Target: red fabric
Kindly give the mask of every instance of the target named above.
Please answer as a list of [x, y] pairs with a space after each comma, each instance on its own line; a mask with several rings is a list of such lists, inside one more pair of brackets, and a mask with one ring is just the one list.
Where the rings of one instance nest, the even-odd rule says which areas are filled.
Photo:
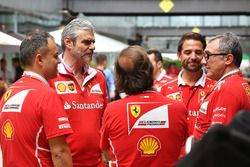
[[197, 122], [195, 127], [194, 134], [195, 138], [198, 140], [207, 132], [208, 128], [214, 124], [218, 124], [227, 125], [238, 111], [242, 109], [250, 110], [250, 88], [248, 84], [241, 75], [234, 75], [223, 80], [217, 83], [215, 88], [213, 92], [209, 95], [201, 105], [199, 114], [197, 118]]
[[201, 85], [195, 86], [182, 85], [178, 86], [178, 77], [170, 82], [169, 82], [162, 87], [161, 92], [163, 95], [171, 99], [181, 101], [184, 103], [187, 108], [188, 112], [187, 117], [189, 128], [189, 135], [192, 135], [197, 115], [198, 112], [200, 108], [200, 104], [204, 98], [207, 93], [211, 90], [215, 82], [207, 78], [203, 78], [205, 79], [205, 84], [203, 88]]
[[[173, 78], [165, 74], [163, 75], [160, 75], [155, 81], [154, 79], [154, 84], [153, 85], [156, 91], [157, 90], [159, 93], [160, 91], [162, 86], [173, 79]], [[163, 72], [165, 73], [165, 71]]]
[[112, 102], [107, 107], [104, 114], [103, 125], [101, 131], [101, 141], [100, 145], [102, 150], [110, 149], [112, 164], [112, 166], [127, 167], [132, 167], [145, 166], [152, 167], [159, 166], [172, 167], [177, 160], [182, 146], [185, 140], [187, 131], [186, 116], [186, 109], [182, 103], [168, 99], [156, 92], [149, 91], [141, 94], [126, 97], [123, 99]]
[[59, 66], [59, 73], [57, 78], [50, 81], [51, 86], [53, 87], [62, 98], [64, 102], [64, 108], [68, 114], [70, 123], [72, 127], [74, 133], [70, 135], [66, 138], [71, 150], [73, 161], [73, 167], [82, 166], [98, 166], [101, 160], [99, 145], [100, 139], [100, 130], [101, 120], [103, 113], [108, 101], [108, 97], [106, 87], [106, 82], [104, 77], [102, 73], [98, 70], [91, 68], [90, 67], [84, 76], [84, 84], [80, 86], [72, 74], [65, 70], [65, 66]]
[[169, 68], [166, 70], [166, 74], [173, 77], [179, 76], [178, 75], [180, 71], [178, 67], [173, 67], [175, 68]]
[[0, 116], [1, 138], [1, 145], [3, 156], [3, 166], [9, 167], [12, 166], [53, 166], [48, 144], [47, 139], [72, 133], [68, 120], [68, 118], [63, 108], [63, 104], [61, 100], [54, 90], [47, 85], [36, 79], [27, 76], [23, 77], [11, 86], [3, 97], [0, 104], [1, 110]]

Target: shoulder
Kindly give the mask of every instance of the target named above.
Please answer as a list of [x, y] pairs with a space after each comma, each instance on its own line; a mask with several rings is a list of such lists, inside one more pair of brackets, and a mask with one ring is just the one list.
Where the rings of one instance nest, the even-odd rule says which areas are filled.
[[97, 77], [105, 77], [104, 71], [97, 68], [91, 67], [90, 66], [88, 71], [89, 75], [95, 75]]
[[168, 88], [172, 89], [173, 86], [178, 86], [178, 79], [177, 78], [173, 78], [170, 80], [162, 86], [162, 89], [168, 89]]
[[206, 78], [205, 80], [206, 84], [214, 84], [215, 82], [215, 81], [207, 77]]

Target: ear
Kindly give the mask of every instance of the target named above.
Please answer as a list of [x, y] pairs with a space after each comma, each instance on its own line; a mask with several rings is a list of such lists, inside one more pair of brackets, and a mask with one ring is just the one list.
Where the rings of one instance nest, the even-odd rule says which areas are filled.
[[228, 54], [226, 57], [225, 55], [226, 59], [225, 64], [228, 65], [230, 65], [234, 63], [234, 56], [232, 54]]
[[179, 61], [181, 61], [181, 52], [177, 52], [177, 56]]
[[44, 61], [43, 57], [44, 58], [39, 52], [35, 57], [35, 63], [41, 66], [43, 66]]
[[72, 44], [73, 44], [72, 40], [69, 39], [71, 38], [65, 37], [64, 39], [64, 43], [67, 48], [72, 48]]
[[158, 60], [157, 64], [156, 64], [158, 69], [161, 69], [163, 66], [163, 62], [159, 61]]

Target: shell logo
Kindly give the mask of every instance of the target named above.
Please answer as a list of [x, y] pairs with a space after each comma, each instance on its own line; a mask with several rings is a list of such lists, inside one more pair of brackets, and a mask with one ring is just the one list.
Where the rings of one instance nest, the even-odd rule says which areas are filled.
[[160, 149], [161, 149], [161, 145], [158, 139], [154, 136], [147, 135], [149, 136], [143, 136], [139, 141], [137, 146], [139, 151], [141, 152], [141, 155], [148, 156], [155, 156]]
[[12, 140], [13, 138], [14, 133], [14, 129], [12, 124], [10, 120], [6, 120], [4, 124], [3, 125], [2, 132], [6, 139], [8, 140]]
[[57, 86], [57, 90], [59, 90], [61, 92], [65, 92], [66, 90], [66, 85], [62, 83], [59, 83]]

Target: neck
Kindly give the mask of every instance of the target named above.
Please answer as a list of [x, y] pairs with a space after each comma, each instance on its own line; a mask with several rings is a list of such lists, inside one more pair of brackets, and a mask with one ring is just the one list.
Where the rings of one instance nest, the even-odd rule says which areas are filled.
[[[223, 80], [228, 74], [229, 76], [232, 71], [232, 74], [239, 72], [239, 70], [238, 72], [239, 68], [237, 67], [229, 67], [227, 68], [226, 68], [223, 74], [219, 80]], [[234, 70], [238, 70], [236, 72], [233, 72]]]
[[72, 71], [74, 75], [83, 75], [84, 71], [83, 72], [84, 63], [83, 65], [82, 61], [78, 61], [77, 59], [74, 59], [72, 55], [69, 55], [66, 51], [63, 55], [63, 60], [66, 65], [69, 66]]
[[160, 75], [162, 73], [162, 69], [157, 71], [156, 72], [154, 76], [154, 79], [157, 79]]
[[200, 70], [196, 72], [192, 72], [185, 70], [183, 70], [182, 76], [181, 76], [183, 80], [184, 80], [187, 85], [191, 86], [195, 85], [195, 83], [199, 80], [203, 73], [203, 72], [204, 71]]
[[27, 76], [38, 80], [48, 85], [50, 85], [48, 83], [48, 79], [45, 78], [42, 74], [37, 71], [26, 69], [25, 70], [23, 74], [23, 76]]
[[29, 72], [37, 74], [43, 77], [44, 79], [45, 77], [45, 76], [43, 72], [42, 71], [42, 70], [35, 68], [37, 67], [30, 66], [26, 66], [24, 69], [24, 71], [28, 72], [29, 74]]

